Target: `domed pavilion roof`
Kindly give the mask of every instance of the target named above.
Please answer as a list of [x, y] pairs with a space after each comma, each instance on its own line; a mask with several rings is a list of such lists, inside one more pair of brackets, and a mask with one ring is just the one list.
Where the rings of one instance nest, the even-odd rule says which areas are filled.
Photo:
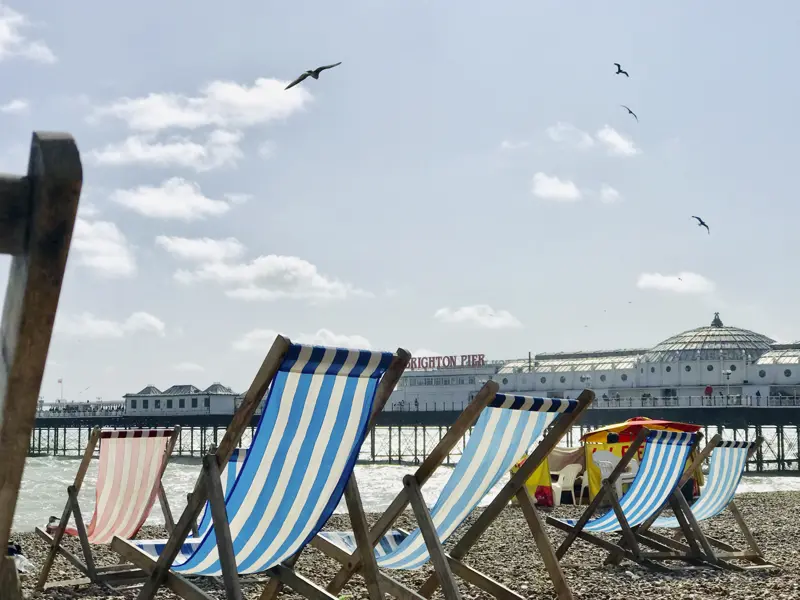
[[775, 341], [768, 337], [752, 331], [723, 325], [718, 313], [715, 313], [714, 318], [710, 325], [686, 331], [671, 337], [652, 348], [644, 357], [645, 362], [669, 362], [703, 360], [749, 360], [753, 362], [766, 352], [770, 350]]

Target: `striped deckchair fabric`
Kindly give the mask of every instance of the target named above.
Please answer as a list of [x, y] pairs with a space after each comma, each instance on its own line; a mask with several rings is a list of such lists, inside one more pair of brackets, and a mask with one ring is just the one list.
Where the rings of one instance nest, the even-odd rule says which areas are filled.
[[[461, 599], [454, 573], [495, 597], [522, 599], [520, 595], [461, 561], [490, 524], [506, 508], [514, 496], [521, 503], [538, 549], [546, 565], [559, 600], [572, 599], [571, 593], [525, 485], [526, 481], [594, 400], [594, 392], [585, 389], [577, 400], [529, 397], [517, 395], [499, 394], [497, 382], [489, 381], [481, 389], [414, 473], [403, 478], [404, 488], [368, 534], [377, 566], [392, 570], [416, 570], [430, 561], [435, 570], [416, 592], [383, 572], [379, 573], [380, 584], [395, 597], [430, 598], [440, 585], [447, 600]], [[324, 531], [313, 540], [312, 545], [343, 565], [327, 587], [327, 591], [337, 595], [361, 567], [353, 533]], [[471, 427], [471, 433], [458, 461], [433, 507], [428, 509], [420, 490]], [[442, 547], [512, 466], [527, 452], [530, 456], [484, 509], [479, 517], [446, 554]], [[419, 526], [411, 533], [391, 527], [410, 503]]]
[[[545, 430], [559, 413], [572, 413], [578, 406], [578, 401], [497, 394], [480, 416], [457, 464], [430, 513], [437, 535], [443, 544], [476, 507], [484, 497], [543, 434]], [[420, 530], [418, 528], [405, 537], [399, 530], [391, 530], [378, 544], [375, 550], [378, 566], [389, 569], [418, 569], [428, 562], [430, 555]], [[350, 532], [322, 532], [320, 536], [350, 552], [356, 549]]]
[[[706, 483], [697, 501], [690, 507], [696, 521], [700, 521], [712, 518], [724, 511], [733, 499], [737, 488], [746, 467], [748, 457], [751, 451], [755, 446], [755, 442], [733, 441], [723, 441], [718, 444], [711, 455], [709, 470]], [[660, 517], [652, 523], [651, 528], [676, 528], [680, 526], [678, 519], [674, 517]]]
[[[266, 572], [279, 583], [301, 584], [298, 593], [315, 586], [290, 568], [298, 553], [322, 528], [346, 492], [352, 521], [366, 530], [366, 522], [361, 511], [353, 471], [364, 438], [394, 388], [411, 355], [403, 350], [393, 353], [292, 344], [279, 335], [233, 420], [236, 425], [228, 429], [215, 455], [206, 456], [203, 474], [186, 509], [189, 515], [197, 513], [208, 497], [213, 514], [228, 517], [221, 523], [212, 518], [210, 527], [201, 523], [201, 536], [189, 538], [185, 513], [170, 540], [114, 540], [111, 547], [152, 574], [139, 598], [153, 598], [163, 578], [156, 574], [166, 559], [170, 574], [165, 583], [178, 595], [190, 585], [181, 576], [223, 576], [227, 598], [242, 598], [238, 575]], [[268, 386], [262, 412], [252, 443], [234, 468], [227, 460], [226, 493], [214, 466], [232, 451], [231, 443], [240, 436]], [[359, 505], [360, 520], [355, 520], [351, 500]], [[193, 596], [210, 597], [195, 588]], [[205, 485], [208, 496], [199, 495]], [[186, 583], [175, 586], [175, 579]]]
[[[41, 591], [46, 586], [75, 585], [75, 581], [46, 583], [57, 552], [63, 554], [94, 583], [106, 583], [112, 580], [135, 579], [144, 575], [141, 571], [117, 565], [113, 569], [95, 567], [90, 544], [108, 544], [116, 537], [129, 539], [137, 534], [148, 517], [157, 497], [161, 501], [168, 527], [171, 514], [161, 481], [163, 475], [180, 431], [180, 427], [170, 428], [93, 430], [90, 437], [73, 484], [67, 490], [68, 500], [59, 523], [51, 531], [36, 527], [36, 533], [51, 547], [41, 571], [36, 590]], [[99, 442], [99, 463], [95, 494], [95, 510], [87, 527], [85, 525], [78, 501], [78, 495], [96, 447]], [[60, 546], [64, 534], [80, 538], [84, 562]], [[75, 527], [68, 527], [70, 517], [74, 517]]]
[[[247, 449], [238, 448], [233, 451], [225, 469], [220, 471], [220, 481], [223, 492], [226, 498], [229, 496], [238, 475], [241, 471], [247, 453]], [[206, 502], [203, 514], [199, 522], [197, 538], [202, 537], [210, 529], [212, 522], [210, 503]]]
[[[135, 536], [148, 517], [157, 496], [162, 466], [169, 459], [165, 452], [174, 431], [173, 429], [133, 429], [129, 430], [102, 430], [100, 436], [100, 451], [95, 510], [87, 529], [87, 535], [90, 542], [96, 544], [109, 544], [115, 535], [127, 539]], [[65, 532], [76, 537], [79, 532], [74, 528], [67, 528]]]
[[[619, 501], [620, 506], [630, 527], [638, 526], [664, 505], [677, 486], [683, 472], [692, 447], [695, 441], [695, 434], [660, 430], [650, 432], [646, 439], [644, 454], [636, 476], [627, 491]], [[620, 531], [622, 527], [613, 508], [603, 515], [587, 522], [583, 527], [583, 531], [600, 532], [613, 532]], [[577, 525], [578, 519], [569, 519], [561, 521], [570, 526]]]

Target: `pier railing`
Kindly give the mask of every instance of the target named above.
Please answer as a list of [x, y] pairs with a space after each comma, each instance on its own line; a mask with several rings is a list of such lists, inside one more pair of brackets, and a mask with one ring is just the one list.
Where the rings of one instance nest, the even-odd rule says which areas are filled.
[[[637, 397], [615, 396], [598, 396], [590, 407], [591, 410], [645, 408], [694, 408], [729, 407], [800, 407], [800, 396], [765, 396], [761, 397], [752, 395], [704, 396]], [[469, 398], [462, 401], [448, 401], [421, 403], [407, 403], [398, 402], [383, 409], [388, 412], [427, 412], [462, 411], [469, 402]], [[530, 392], [520, 392], [527, 395], [538, 395]]]

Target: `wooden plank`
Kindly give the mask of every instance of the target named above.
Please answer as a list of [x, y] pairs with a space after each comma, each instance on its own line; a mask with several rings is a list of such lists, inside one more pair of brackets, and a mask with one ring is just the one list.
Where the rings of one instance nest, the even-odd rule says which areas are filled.
[[[60, 544], [72, 513], [72, 501], [68, 493], [68, 499], [59, 524], [54, 533], [53, 537], [47, 536], [51, 543], [50, 549], [40, 572], [35, 590], [39, 592], [43, 590], [56, 555], [60, 553], [66, 557], [84, 574], [88, 573], [87, 566], [79, 562], [76, 564], [73, 560], [78, 561], [70, 553], [62, 549]], [[91, 433], [80, 464], [75, 476], [72, 487], [79, 492], [100, 437], [101, 428], [94, 427]], [[41, 538], [45, 532], [37, 528]]]
[[72, 505], [72, 510], [80, 543], [84, 557], [88, 576], [92, 581], [96, 581], [96, 571], [94, 559], [80, 508], [77, 495], [77, 491], [74, 486], [69, 486], [68, 492]]
[[4, 175], [0, 175], [0, 254], [19, 255], [26, 253], [27, 225], [30, 218], [31, 205], [30, 200], [31, 191], [30, 186], [30, 180], [26, 177], [19, 177]]
[[[558, 415], [541, 441], [515, 474], [511, 476], [508, 482], [482, 512], [453, 548], [449, 555], [458, 560], [462, 560], [469, 550], [494, 521], [520, 489], [525, 487], [526, 483], [533, 473], [545, 459], [562, 438], [573, 426], [595, 399], [595, 393], [586, 388], [579, 396], [577, 400], [578, 405], [572, 413]], [[436, 578], [431, 574], [421, 589], [425, 590], [436, 589]]]
[[[413, 475], [422, 487], [427, 481], [477, 420], [482, 412], [494, 398], [499, 389], [498, 383], [489, 380], [478, 392], [435, 447], [425, 458]], [[384, 536], [407, 507], [409, 503], [406, 490], [402, 489], [390, 505], [379, 518], [369, 533], [369, 540], [373, 547]], [[353, 552], [327, 587], [328, 591], [335, 594], [340, 592], [352, 576], [361, 567], [358, 552]]]
[[174, 425], [172, 434], [165, 449], [164, 458], [160, 467], [158, 477], [158, 498], [161, 510], [165, 520], [165, 525], [168, 535], [171, 535], [174, 528], [174, 520], [167, 496], [163, 486], [162, 479], [178, 438], [180, 435], [181, 429], [180, 425]]
[[383, 600], [384, 596], [381, 590], [378, 579], [378, 567], [372, 544], [370, 543], [368, 535], [368, 527], [357, 483], [355, 472], [352, 472], [345, 489], [345, 497], [352, 529], [361, 560], [362, 566], [361, 572], [366, 584], [370, 600]]
[[[134, 546], [128, 541], [118, 537], [114, 537], [111, 544], [112, 549], [123, 557], [130, 563], [141, 569], [147, 573], [152, 573], [157, 563], [149, 556]], [[183, 577], [169, 570], [164, 578], [165, 585], [173, 592], [185, 600], [215, 600], [215, 599]], [[139, 596], [141, 599], [141, 590]]]
[[602, 485], [605, 489], [605, 495], [610, 501], [613, 510], [620, 526], [621, 532], [626, 545], [637, 558], [641, 556], [641, 550], [635, 536], [632, 531], [625, 514], [621, 506], [612, 482], [608, 480], [603, 480]]
[[[225, 467], [242, 433], [249, 425], [257, 407], [265, 396], [271, 383], [278, 371], [291, 342], [288, 338], [278, 335], [275, 340], [238, 409], [234, 415], [214, 455], [219, 469]], [[207, 499], [207, 491], [205, 481], [205, 470], [203, 469], [188, 500], [187, 505], [173, 532], [158, 559], [155, 567], [140, 591], [139, 600], [152, 600], [162, 582], [168, 577], [169, 569], [177, 556], [183, 543], [191, 531]]]
[[[0, 334], [0, 455], [4, 458], [0, 463], [0, 547], [7, 546], [36, 413], [37, 404], [76, 216], [82, 181], [82, 169], [77, 146], [70, 135], [56, 133], [33, 133], [27, 179], [30, 190], [27, 199], [29, 217], [25, 224], [25, 244], [16, 250], [11, 263]], [[8, 199], [0, 198], [0, 205]]]
[[450, 569], [456, 575], [463, 579], [467, 582], [485, 591], [498, 600], [525, 600], [525, 597], [520, 595], [493, 579], [455, 559], [448, 555], [446, 555]]
[[217, 543], [217, 548], [222, 574], [226, 596], [227, 600], [244, 600], [239, 581], [238, 572], [225, 503], [225, 495], [221, 485], [218, 464], [214, 455], [205, 455], [203, 462], [203, 466], [206, 473], [206, 479], [213, 525]]
[[[586, 524], [594, 514], [605, 496], [608, 488], [603, 486], [600, 491], [590, 503], [574, 526], [567, 526], [568, 535], [556, 551], [556, 554], [559, 559], [563, 557], [577, 537], [581, 537], [580, 534]], [[643, 427], [639, 432], [617, 466], [612, 472], [608, 479], [609, 483], [613, 485], [635, 455], [649, 433], [648, 429]], [[554, 526], [560, 527], [562, 522], [547, 516], [547, 523]], [[612, 544], [612, 548], [619, 548], [619, 546]]]
[[[86, 574], [87, 570], [86, 565], [81, 562], [80, 560], [67, 550], [61, 546], [56, 546], [56, 554], [58, 554], [65, 558], [72, 566], [80, 572]], [[55, 539], [45, 531], [39, 527], [35, 527], [35, 532], [43, 541], [52, 547], [55, 543]], [[40, 578], [36, 588], [39, 592], [38, 585], [40, 584], [45, 588], [46, 575], [45, 573], [44, 578], [40, 572]]]
[[446, 600], [461, 600], [461, 595], [452, 573], [428, 509], [423, 497], [418, 483], [412, 475], [406, 475], [403, 479], [403, 483], [408, 493], [409, 500], [413, 510], [433, 566]]
[[573, 600], [573, 595], [559, 562], [545, 528], [526, 486], [524, 486], [517, 492], [517, 499], [531, 532], [554, 587], [558, 600]]
[[[278, 577], [273, 577], [268, 579], [258, 600], [276, 600], [280, 594], [283, 588], [283, 584]], [[283, 562], [283, 565], [292, 570], [302, 554], [302, 549]]]
[[283, 565], [279, 565], [270, 569], [270, 574], [278, 578], [283, 583], [299, 594], [310, 600], [337, 600], [337, 597], [330, 594], [323, 588], [291, 569]]

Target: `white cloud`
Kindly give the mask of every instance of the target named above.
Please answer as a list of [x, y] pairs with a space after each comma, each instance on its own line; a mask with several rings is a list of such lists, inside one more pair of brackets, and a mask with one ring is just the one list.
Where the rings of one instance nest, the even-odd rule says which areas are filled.
[[621, 194], [616, 189], [611, 186], [607, 184], [602, 184], [600, 192], [600, 198], [603, 203], [613, 203], [618, 202], [622, 200]]
[[0, 106], [0, 112], [7, 114], [19, 114], [28, 113], [30, 106], [27, 100], [23, 99], [13, 99], [7, 103]]
[[541, 172], [534, 174], [532, 185], [532, 193], [536, 196], [545, 199], [560, 201], [575, 201], [580, 199], [582, 195], [576, 184], [569, 180], [562, 180], [555, 176], [550, 176]]
[[569, 123], [559, 122], [555, 125], [547, 128], [546, 133], [551, 140], [555, 142], [570, 145], [580, 149], [588, 149], [594, 145], [594, 141], [590, 135]]
[[84, 195], [82, 192], [82, 197], [79, 203], [79, 207], [78, 212], [79, 217], [90, 219], [97, 217], [100, 212], [96, 204], [90, 202], [83, 199]]
[[251, 194], [239, 193], [225, 193], [224, 196], [228, 200], [233, 204], [243, 204], [253, 199], [253, 197]]
[[[351, 335], [337, 334], [327, 329], [321, 329], [313, 334], [300, 334], [296, 336], [290, 336], [285, 333], [281, 334], [289, 337], [292, 341], [297, 343], [336, 347], [350, 348], [366, 350], [371, 349], [371, 343], [361, 335]], [[267, 329], [256, 329], [244, 334], [233, 342], [233, 348], [242, 351], [257, 351], [265, 353], [270, 347], [279, 332]]]
[[156, 236], [155, 243], [177, 258], [206, 262], [215, 262], [238, 258], [244, 253], [245, 247], [235, 238], [229, 238], [217, 240], [208, 238], [190, 238], [166, 236]]
[[510, 151], [523, 149], [529, 146], [531, 144], [527, 141], [519, 141], [503, 140], [500, 145], [500, 149], [503, 150]]
[[637, 148], [632, 140], [624, 136], [606, 124], [605, 126], [596, 133], [596, 137], [605, 147], [609, 154], [621, 156], [633, 156], [642, 152]]
[[276, 79], [258, 78], [252, 86], [227, 81], [214, 81], [203, 87], [198, 96], [188, 96], [176, 93], [151, 93], [146, 96], [137, 98], [121, 98], [107, 106], [96, 109], [92, 119], [108, 116], [123, 120], [132, 131], [156, 132], [172, 128], [195, 129], [209, 126], [221, 128], [244, 128], [285, 119], [297, 111], [302, 110], [312, 97], [305, 87], [298, 86], [287, 91], [283, 89], [287, 83]]
[[684, 294], [705, 294], [713, 292], [716, 287], [714, 282], [699, 274], [688, 272], [681, 272], [676, 275], [663, 275], [659, 273], [644, 273], [639, 276], [637, 283], [637, 287], [641, 289], [649, 289]]
[[163, 141], [158, 141], [153, 134], [132, 135], [121, 142], [110, 144], [101, 149], [89, 151], [89, 155], [96, 164], [110, 166], [132, 165], [137, 164], [164, 167], [176, 167], [191, 168], [198, 172], [208, 171], [221, 167], [234, 165], [244, 156], [239, 145], [243, 138], [242, 132], [221, 130], [211, 131], [204, 143], [198, 143], [184, 136], [172, 136]]
[[491, 306], [485, 305], [475, 305], [462, 307], [455, 310], [445, 307], [436, 311], [434, 318], [447, 323], [466, 323], [489, 329], [514, 328], [522, 326], [519, 320], [506, 310], [494, 310]]
[[205, 370], [203, 367], [195, 363], [189, 362], [181, 362], [172, 366], [173, 370], [184, 372], [201, 372]]
[[264, 159], [268, 159], [273, 157], [275, 153], [276, 147], [275, 143], [269, 140], [260, 143], [257, 150], [259, 156]]
[[209, 216], [218, 216], [227, 212], [230, 208], [230, 204], [222, 200], [215, 200], [204, 196], [197, 184], [178, 177], [173, 177], [157, 187], [143, 185], [129, 190], [116, 190], [111, 195], [111, 200], [146, 217], [164, 219], [174, 219], [188, 221], [204, 219]]
[[36, 62], [53, 64], [58, 60], [47, 45], [41, 41], [28, 39], [22, 31], [30, 25], [30, 21], [22, 14], [6, 6], [0, 5], [0, 61], [15, 57], [25, 58]]
[[64, 315], [60, 313], [56, 320], [55, 331], [60, 334], [71, 337], [95, 339], [116, 339], [137, 333], [153, 333], [161, 337], [165, 336], [165, 324], [158, 318], [146, 312], [135, 312], [123, 321], [117, 321], [99, 318], [88, 312], [74, 316]]
[[114, 223], [105, 221], [93, 221], [77, 217], [72, 242], [72, 248], [79, 264], [110, 277], [130, 277], [136, 273], [136, 263], [132, 248], [124, 235]]
[[242, 254], [243, 247], [234, 237], [223, 240], [159, 237], [155, 242], [177, 257], [201, 263], [193, 270], [179, 269], [174, 276], [177, 281], [186, 284], [202, 282], [213, 282], [226, 287], [226, 295], [232, 298], [251, 301], [288, 298], [311, 300], [324, 300], [343, 299], [354, 296], [373, 297], [373, 294], [342, 281], [322, 275], [312, 263], [294, 256], [262, 255], [248, 262], [228, 262]]

